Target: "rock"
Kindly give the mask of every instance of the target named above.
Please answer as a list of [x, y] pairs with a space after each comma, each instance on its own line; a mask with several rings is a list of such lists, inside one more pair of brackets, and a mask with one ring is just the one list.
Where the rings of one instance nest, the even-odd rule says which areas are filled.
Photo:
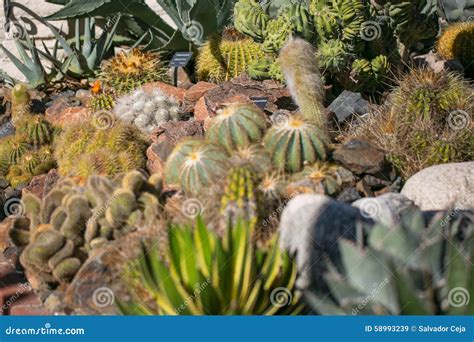
[[44, 183], [43, 196], [44, 197], [53, 189], [60, 177], [60, 176], [57, 170], [55, 169], [53, 169], [49, 171], [47, 175]]
[[[141, 256], [142, 248], [142, 244], [149, 245], [154, 244], [161, 239], [160, 234], [162, 234], [164, 229], [158, 228], [152, 228], [131, 233], [118, 240], [107, 244], [102, 247], [92, 251], [88, 258], [76, 275], [66, 291], [64, 299], [67, 304], [73, 309], [76, 314], [84, 314], [91, 315], [104, 314], [113, 315], [120, 314], [116, 305], [116, 299], [126, 301], [129, 297], [127, 286], [124, 283], [124, 271], [137, 257]], [[146, 301], [147, 297], [142, 300]]]
[[356, 229], [356, 222], [360, 221], [369, 225], [374, 224], [373, 220], [363, 216], [360, 210], [347, 204], [335, 201], [328, 197], [320, 195], [298, 195], [290, 201], [283, 211], [280, 223], [280, 241], [281, 247], [296, 255], [296, 260], [300, 274], [297, 281], [297, 286], [301, 289], [305, 289], [311, 286], [323, 289], [325, 285], [322, 278], [325, 268], [323, 260], [327, 255], [337, 266], [340, 256], [337, 241], [342, 238], [354, 241], [358, 237], [361, 242], [364, 234]]
[[422, 210], [448, 210], [454, 208], [458, 210], [474, 210], [474, 162], [470, 162], [445, 164], [432, 166], [421, 171], [409, 178], [403, 188], [401, 193], [411, 200]]
[[332, 102], [328, 109], [330, 113], [334, 113], [336, 115], [338, 122], [342, 123], [349, 118], [354, 114], [361, 116], [368, 113], [369, 107], [369, 102], [363, 99], [360, 93], [356, 93], [345, 90]]
[[13, 223], [14, 219], [13, 217], [9, 217], [4, 220], [4, 221], [0, 223], [0, 255], [4, 253], [8, 248], [10, 248], [14, 247], [14, 246], [10, 239], [9, 234], [11, 228]]
[[6, 189], [9, 185], [10, 183], [4, 178], [0, 178], [0, 189]]
[[203, 95], [198, 101], [194, 107], [194, 118], [196, 121], [203, 122], [212, 115], [211, 111], [208, 109], [205, 98]]
[[[178, 67], [177, 87], [185, 89], [187, 89], [193, 85], [193, 84], [190, 79], [188, 74], [184, 68], [182, 67]], [[170, 68], [168, 72], [168, 75], [170, 79], [173, 83], [175, 80], [175, 68]]]
[[153, 143], [147, 150], [146, 154], [148, 159], [147, 162], [147, 169], [150, 174], [158, 173], [162, 173], [164, 169], [166, 161], [169, 156], [173, 150], [175, 144], [167, 141], [157, 143]]
[[80, 101], [82, 105], [86, 107], [89, 105], [91, 98], [91, 92], [90, 90], [80, 89], [76, 91], [75, 98], [76, 98]]
[[144, 85], [142, 88], [146, 91], [151, 91], [154, 89], [159, 89], [169, 96], [173, 97], [181, 103], [183, 103], [186, 90], [181, 88], [175, 87], [171, 85], [161, 82], [152, 82], [154, 83], [149, 83]]
[[211, 90], [217, 87], [217, 85], [213, 83], [205, 82], [201, 81], [196, 84], [191, 87], [192, 88], [187, 89], [184, 95], [184, 99], [185, 103], [195, 103], [210, 90]]
[[427, 54], [421, 55], [414, 57], [414, 61], [417, 66], [421, 68], [426, 68], [427, 67], [433, 70], [435, 73], [455, 71], [460, 73], [464, 73], [464, 68], [459, 60], [448, 60], [442, 59], [439, 55], [432, 51]]
[[46, 110], [45, 117], [51, 124], [61, 126], [71, 125], [70, 124], [84, 121], [89, 118], [92, 114], [89, 108], [80, 106], [70, 107], [63, 101], [59, 101], [58, 103], [54, 104]]
[[333, 157], [334, 161], [341, 163], [343, 166], [356, 174], [376, 174], [382, 171], [385, 165], [385, 155], [383, 151], [375, 147], [364, 141], [356, 140], [352, 140], [342, 146], [339, 146], [333, 153]]
[[35, 176], [31, 181], [27, 187], [23, 188], [22, 193], [22, 197], [26, 194], [32, 194], [41, 199], [43, 196], [43, 194], [45, 182], [47, 175], [45, 174], [43, 175]]
[[346, 203], [351, 203], [362, 198], [356, 188], [352, 187], [350, 188], [344, 189], [339, 195], [337, 198], [338, 201]]
[[363, 179], [358, 182], [357, 181], [356, 188], [357, 190], [366, 197], [373, 197], [374, 195], [370, 187], [366, 182], [364, 179]]
[[0, 138], [4, 138], [12, 135], [15, 134], [15, 129], [13, 125], [10, 121], [9, 121], [4, 124], [0, 126]]
[[394, 193], [387, 193], [378, 197], [359, 199], [351, 205], [360, 209], [362, 215], [375, 221], [391, 227], [401, 221], [402, 216], [417, 209], [414, 203], [402, 194]]

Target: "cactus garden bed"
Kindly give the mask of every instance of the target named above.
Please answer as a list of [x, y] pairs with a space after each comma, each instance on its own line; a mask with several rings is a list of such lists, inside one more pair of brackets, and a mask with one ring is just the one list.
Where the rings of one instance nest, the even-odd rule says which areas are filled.
[[[158, 0], [168, 17], [159, 17], [142, 0], [129, 1], [126, 9], [118, 2], [71, 0], [50, 17], [41, 18], [20, 3], [11, 2], [10, 37], [16, 43], [17, 53], [1, 48], [25, 77], [20, 81], [1, 73], [0, 142], [0, 253], [0, 261], [14, 268], [47, 312], [61, 314], [194, 315], [437, 314], [474, 315], [474, 301], [468, 301], [474, 290], [474, 86], [474, 34], [473, 7], [453, 8], [450, 1], [374, 1], [356, 0], [260, 1], [252, 0], [198, 1], [187, 11], [170, 1]], [[55, 38], [55, 47], [49, 49], [25, 27], [23, 17], [47, 27]], [[76, 23], [67, 35], [56, 24], [57, 19]]]

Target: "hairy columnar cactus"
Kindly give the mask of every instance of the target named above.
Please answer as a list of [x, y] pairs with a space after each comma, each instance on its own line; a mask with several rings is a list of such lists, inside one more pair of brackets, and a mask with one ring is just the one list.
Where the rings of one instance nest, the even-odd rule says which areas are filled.
[[321, 139], [326, 139], [327, 135], [327, 120], [323, 105], [324, 97], [324, 85], [322, 81], [320, 72], [316, 63], [315, 56], [315, 51], [310, 43], [298, 38], [292, 38], [284, 47], [280, 52], [279, 63], [285, 76], [289, 88], [294, 100], [300, 109], [301, 117], [306, 121], [311, 123], [317, 127]]
[[30, 97], [27, 86], [24, 84], [16, 84], [12, 90], [11, 100], [12, 104], [12, 122], [15, 126], [22, 122], [24, 122], [30, 113]]
[[243, 103], [229, 104], [225, 109], [220, 111], [218, 115], [214, 118], [207, 132], [207, 138], [213, 143], [223, 146], [227, 151], [231, 152], [240, 147], [244, 147], [254, 143], [260, 142], [266, 130], [267, 126], [265, 115], [255, 106]]

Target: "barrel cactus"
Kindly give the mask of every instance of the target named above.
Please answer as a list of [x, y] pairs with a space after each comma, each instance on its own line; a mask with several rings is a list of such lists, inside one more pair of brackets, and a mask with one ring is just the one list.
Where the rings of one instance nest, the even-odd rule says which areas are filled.
[[341, 190], [341, 182], [337, 172], [337, 167], [334, 165], [327, 162], [316, 162], [315, 164], [304, 168], [302, 172], [295, 174], [290, 178], [290, 182], [286, 189], [288, 196], [291, 197], [297, 194], [306, 193], [317, 193], [332, 196], [337, 195]]
[[123, 51], [113, 58], [103, 63], [99, 77], [100, 80], [107, 86], [114, 89], [119, 94], [126, 93], [148, 83], [160, 81], [164, 82], [168, 82], [167, 69], [162, 62], [159, 54], [152, 52], [144, 52], [137, 49], [133, 49], [129, 51]]
[[328, 142], [325, 137], [325, 132], [320, 132], [318, 126], [299, 117], [292, 117], [287, 120], [279, 123], [272, 127], [267, 133], [263, 141], [265, 148], [271, 155], [272, 161], [275, 168], [282, 171], [287, 171], [292, 173], [301, 171], [305, 166], [310, 165], [319, 160], [326, 160], [328, 152]]
[[438, 40], [437, 45], [437, 52], [444, 58], [448, 60], [454, 59], [458, 59], [467, 70], [474, 70], [474, 22], [467, 22], [465, 23], [456, 23], [449, 26], [442, 34]]
[[207, 138], [212, 142], [220, 145], [230, 152], [238, 148], [247, 146], [251, 144], [260, 142], [266, 130], [267, 126], [266, 118], [262, 111], [255, 106], [243, 103], [235, 103], [229, 105], [218, 113], [218, 115], [214, 118], [207, 131]]
[[213, 35], [201, 48], [197, 60], [197, 77], [201, 80], [205, 80], [217, 83], [229, 80], [247, 71], [249, 64], [253, 61], [262, 57], [264, 53], [259, 45], [250, 38], [244, 36], [233, 29], [226, 29], [222, 35]]
[[220, 147], [201, 140], [193, 139], [183, 141], [176, 146], [166, 162], [165, 169], [165, 180], [168, 185], [177, 186], [187, 193], [196, 195], [212, 186], [228, 171], [229, 165], [228, 154]]

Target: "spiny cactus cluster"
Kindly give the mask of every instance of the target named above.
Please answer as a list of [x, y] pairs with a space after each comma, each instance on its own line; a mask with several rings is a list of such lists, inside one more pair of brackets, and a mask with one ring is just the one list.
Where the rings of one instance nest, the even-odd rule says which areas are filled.
[[146, 134], [149, 134], [162, 123], [169, 121], [175, 121], [180, 119], [180, 109], [178, 101], [164, 93], [159, 89], [154, 89], [149, 91], [141, 89], [137, 89], [131, 93], [118, 98], [117, 103], [113, 111], [114, 115], [120, 120], [129, 124], [133, 124], [141, 131]]
[[167, 69], [161, 61], [159, 54], [151, 52], [145, 52], [133, 48], [130, 52], [123, 51], [112, 59], [104, 62], [99, 77], [100, 80], [107, 86], [114, 89], [119, 94], [127, 93], [147, 83], [159, 81], [168, 82]]
[[457, 75], [444, 72], [439, 73], [429, 70], [414, 70], [401, 80], [400, 84], [393, 92], [387, 105], [365, 118], [360, 125], [354, 128], [350, 135], [371, 139], [377, 145], [388, 153], [388, 158], [404, 177], [408, 177], [426, 167], [442, 163], [457, 162], [473, 159], [474, 143], [472, 114], [474, 110], [474, 101], [468, 84]]
[[232, 29], [226, 29], [222, 35], [214, 35], [208, 40], [200, 50], [197, 60], [197, 67], [196, 71], [198, 79], [218, 83], [229, 80], [248, 70], [249, 65], [254, 61], [263, 57], [264, 53], [259, 45], [251, 39], [240, 34]]
[[10, 235], [13, 242], [24, 249], [20, 257], [21, 263], [27, 272], [33, 272], [46, 286], [53, 286], [57, 284], [70, 281], [86, 259], [90, 250], [101, 246], [111, 240], [117, 239], [139, 228], [153, 224], [158, 217], [162, 184], [160, 176], [154, 175], [148, 178], [136, 170], [112, 179], [99, 176], [90, 177], [85, 186], [79, 186], [71, 179], [64, 177], [42, 201], [33, 194], [26, 194], [23, 199], [25, 217], [15, 219]]
[[144, 168], [146, 163], [145, 153], [148, 144], [146, 139], [136, 127], [117, 121], [113, 122], [113, 117], [108, 116], [99, 121], [93, 120], [68, 126], [55, 142], [55, 156], [58, 163], [59, 174], [66, 176], [77, 176], [85, 178], [94, 175], [114, 175], [136, 169]]

